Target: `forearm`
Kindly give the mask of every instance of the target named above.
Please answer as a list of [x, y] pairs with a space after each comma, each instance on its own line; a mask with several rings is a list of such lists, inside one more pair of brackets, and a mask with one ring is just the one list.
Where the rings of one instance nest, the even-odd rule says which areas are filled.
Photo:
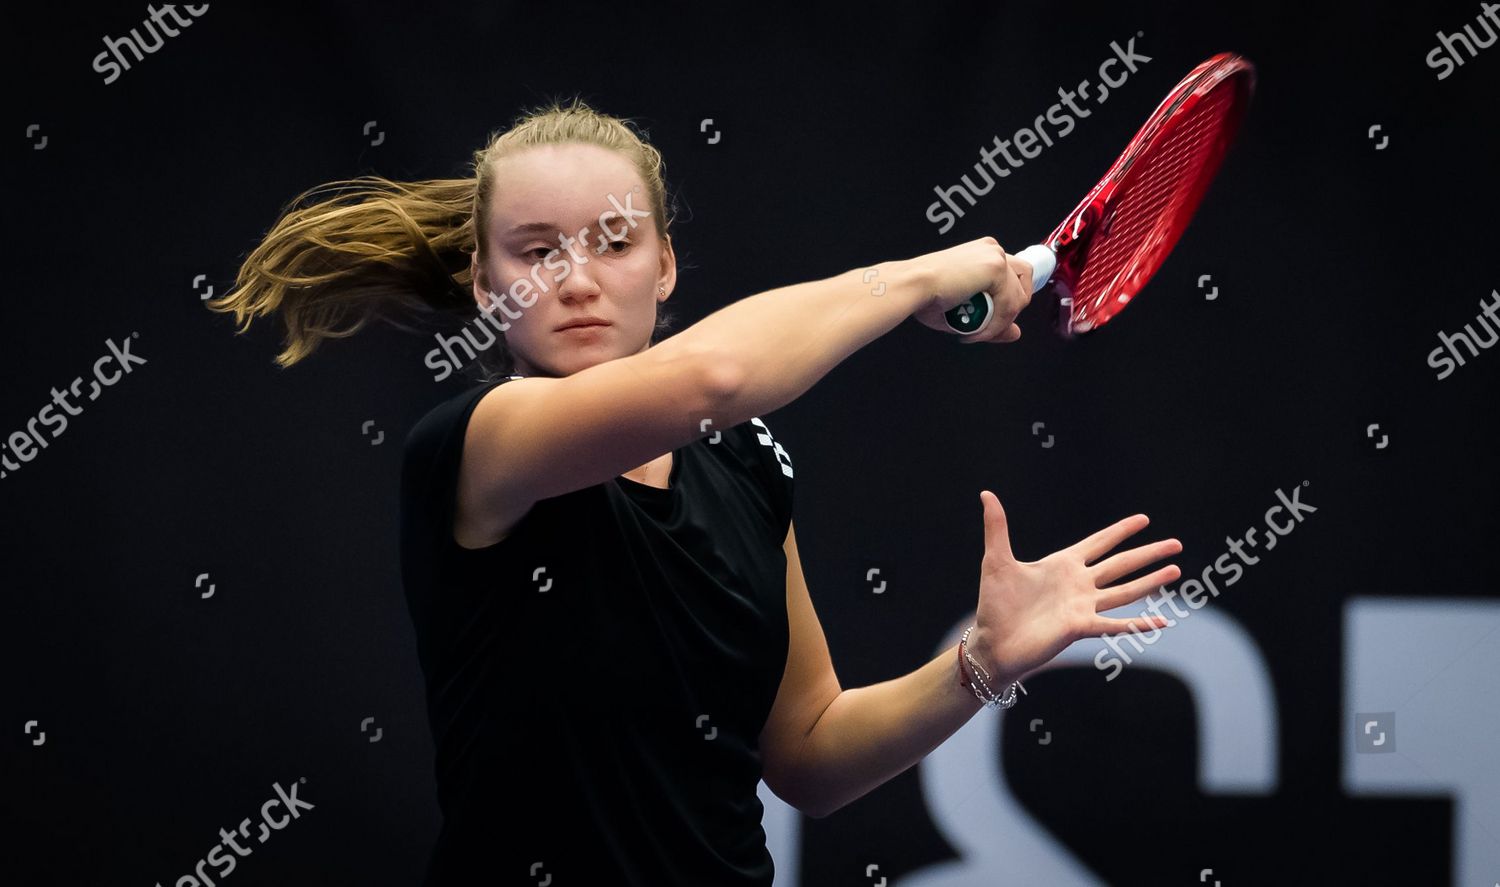
[[[925, 665], [904, 676], [869, 686], [844, 690], [825, 710], [803, 744], [797, 768], [799, 794], [811, 800], [806, 807], [821, 816], [843, 807], [913, 766], [964, 725], [984, 705], [974, 694], [958, 684], [957, 643]], [[996, 689], [1008, 686], [1014, 678], [997, 674]]]
[[796, 399], [855, 351], [899, 325], [927, 302], [921, 271], [910, 261], [888, 261], [874, 266], [876, 273], [866, 280], [867, 268], [854, 269], [830, 278], [786, 286], [752, 295], [730, 304], [654, 347], [680, 348], [707, 355], [721, 378], [731, 379], [717, 408], [726, 427], [773, 411]]

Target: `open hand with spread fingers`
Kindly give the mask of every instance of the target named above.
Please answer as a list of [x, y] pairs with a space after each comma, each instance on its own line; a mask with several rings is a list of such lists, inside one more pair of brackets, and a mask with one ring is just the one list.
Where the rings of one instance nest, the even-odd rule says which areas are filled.
[[1182, 543], [1172, 538], [1136, 547], [1105, 557], [1110, 551], [1148, 525], [1150, 519], [1142, 513], [1121, 520], [1068, 547], [1033, 562], [1018, 561], [1011, 550], [1006, 515], [997, 497], [987, 489], [979, 494], [983, 506], [985, 543], [974, 632], [967, 643], [968, 652], [1004, 684], [1024, 678], [1079, 639], [1135, 629], [1145, 631], [1168, 625], [1165, 617], [1108, 618], [1099, 613], [1142, 599], [1154, 589], [1182, 575], [1178, 566], [1169, 564], [1131, 581], [1112, 585], [1118, 579], [1182, 551]]

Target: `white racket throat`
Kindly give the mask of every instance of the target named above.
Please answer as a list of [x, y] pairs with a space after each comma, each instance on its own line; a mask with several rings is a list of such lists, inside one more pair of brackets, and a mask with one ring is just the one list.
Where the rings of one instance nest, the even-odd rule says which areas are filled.
[[1024, 249], [1013, 256], [1027, 262], [1032, 268], [1033, 281], [1032, 286], [1032, 294], [1037, 292], [1048, 282], [1056, 267], [1056, 256], [1053, 250], [1045, 244], [1035, 244]]

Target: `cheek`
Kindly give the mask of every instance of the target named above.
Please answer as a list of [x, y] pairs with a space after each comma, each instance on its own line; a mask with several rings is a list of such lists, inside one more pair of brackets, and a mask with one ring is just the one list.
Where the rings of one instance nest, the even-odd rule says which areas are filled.
[[[512, 311], [530, 312], [538, 308], [539, 302], [547, 300], [555, 293], [558, 285], [551, 273], [543, 265], [533, 269], [533, 262], [526, 261], [505, 260], [498, 263], [497, 272], [499, 276], [490, 279], [497, 296], [502, 296]], [[513, 324], [520, 322], [512, 319]]]
[[644, 251], [636, 251], [629, 255], [616, 258], [611, 267], [621, 284], [629, 288], [632, 292], [639, 291], [655, 294], [657, 285], [656, 280], [660, 264], [656, 257]]
[[508, 291], [518, 279], [530, 277], [532, 263], [513, 256], [506, 256], [498, 262], [499, 277], [493, 282], [498, 286], [503, 287]]

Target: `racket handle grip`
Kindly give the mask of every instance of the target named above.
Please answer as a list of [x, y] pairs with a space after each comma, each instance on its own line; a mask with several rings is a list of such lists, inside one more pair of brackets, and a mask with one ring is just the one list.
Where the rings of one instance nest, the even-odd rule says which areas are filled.
[[[994, 313], [992, 297], [986, 292], [979, 292], [965, 302], [946, 312], [944, 316], [948, 325], [954, 332], [964, 335], [975, 335], [985, 329]], [[1043, 244], [1035, 244], [1026, 248], [1013, 256], [1028, 263], [1032, 268], [1032, 293], [1034, 294], [1047, 284], [1055, 270], [1056, 256], [1052, 249]]]

